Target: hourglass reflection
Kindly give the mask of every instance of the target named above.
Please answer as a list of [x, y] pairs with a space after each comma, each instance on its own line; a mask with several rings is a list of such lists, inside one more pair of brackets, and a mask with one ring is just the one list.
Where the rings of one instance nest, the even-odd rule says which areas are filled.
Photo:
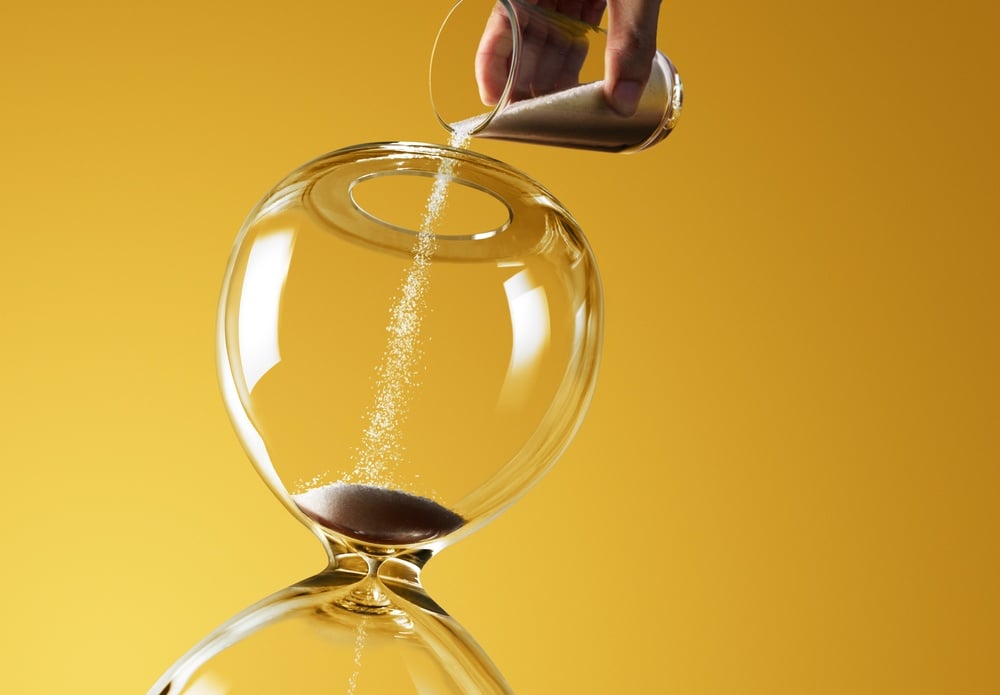
[[524, 493], [564, 451], [582, 418], [594, 386], [602, 331], [602, 298], [593, 254], [575, 221], [543, 187], [505, 164], [461, 149], [419, 144], [393, 143], [352, 147], [318, 158], [284, 179], [252, 211], [237, 240], [224, 283], [219, 318], [219, 370], [225, 400], [238, 435], [261, 476], [284, 505], [324, 543], [330, 566], [236, 615], [176, 663], [150, 691], [150, 695], [305, 692], [509, 693], [502, 676], [472, 638], [425, 593], [419, 581], [421, 567], [438, 551], [481, 526]]

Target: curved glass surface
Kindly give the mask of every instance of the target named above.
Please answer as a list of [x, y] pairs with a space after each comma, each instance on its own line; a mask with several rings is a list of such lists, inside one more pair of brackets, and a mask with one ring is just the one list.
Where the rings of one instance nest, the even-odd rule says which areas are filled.
[[295, 515], [323, 535], [369, 553], [439, 547], [474, 529], [516, 499], [556, 460], [576, 430], [593, 390], [600, 348], [602, 315], [601, 288], [592, 252], [575, 221], [543, 187], [507, 165], [467, 151], [423, 144], [391, 143], [357, 146], [321, 157], [288, 176], [257, 205], [240, 232], [226, 275], [220, 308], [219, 365], [225, 399], [238, 433], [261, 475]]

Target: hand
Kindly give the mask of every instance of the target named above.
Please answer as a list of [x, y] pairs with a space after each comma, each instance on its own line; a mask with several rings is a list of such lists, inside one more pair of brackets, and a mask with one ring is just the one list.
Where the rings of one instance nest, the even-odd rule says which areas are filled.
[[[625, 117], [634, 114], [644, 87], [649, 78], [655, 47], [660, 0], [525, 0], [528, 4], [555, 11], [591, 25], [598, 25], [607, 6], [609, 12], [608, 37], [605, 55], [605, 97], [609, 105]], [[586, 41], [548, 30], [543, 15], [529, 12], [518, 12], [523, 37], [520, 68], [510, 96], [514, 101], [558, 91], [579, 83], [579, 72], [587, 53]], [[506, 11], [497, 3], [490, 15], [477, 52], [475, 70], [483, 104], [494, 105], [501, 97], [508, 76], [513, 49], [510, 22]]]

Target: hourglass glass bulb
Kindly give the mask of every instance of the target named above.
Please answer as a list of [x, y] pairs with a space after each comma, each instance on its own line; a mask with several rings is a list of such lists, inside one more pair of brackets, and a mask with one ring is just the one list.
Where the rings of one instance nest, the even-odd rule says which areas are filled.
[[[224, 285], [220, 326], [220, 370], [232, 420], [255, 464], [272, 489], [299, 519], [338, 541], [387, 551], [442, 546], [488, 520], [530, 487], [564, 449], [582, 417], [595, 381], [601, 334], [601, 294], [592, 253], [572, 218], [541, 186], [502, 163], [461, 150], [426, 145], [400, 144], [353, 147], [313, 161], [281, 182], [250, 215], [238, 239]], [[432, 230], [428, 199], [435, 204]]]
[[235, 616], [179, 660], [151, 689], [148, 695], [269, 695], [292, 692], [509, 694], [504, 679], [471, 637], [424, 592], [419, 571], [435, 551], [487, 521], [529, 488], [559, 456], [578, 426], [593, 389], [600, 346], [602, 303], [594, 258], [577, 225], [545, 189], [504, 164], [458, 149], [398, 142], [340, 150], [307, 164], [276, 186], [251, 213], [237, 240], [224, 281], [219, 320], [219, 371], [224, 397], [237, 433], [262, 477], [287, 508], [324, 540], [330, 560], [328, 568], [277, 593]]

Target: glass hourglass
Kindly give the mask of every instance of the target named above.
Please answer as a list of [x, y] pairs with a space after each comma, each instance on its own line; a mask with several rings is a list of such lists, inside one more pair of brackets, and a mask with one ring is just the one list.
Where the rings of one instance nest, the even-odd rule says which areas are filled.
[[414, 143], [384, 143], [346, 148], [316, 159], [285, 178], [252, 211], [238, 236], [224, 281], [218, 327], [218, 364], [224, 398], [237, 433], [260, 475], [287, 509], [319, 538], [328, 552], [329, 566], [237, 614], [182, 657], [149, 691], [150, 695], [208, 695], [299, 692], [394, 693], [510, 693], [502, 676], [474, 640], [421, 588], [420, 570], [435, 553], [485, 524], [532, 486], [565, 449], [582, 419], [594, 387], [602, 333], [602, 295], [593, 253], [575, 221], [545, 188], [505, 164], [462, 149]]

